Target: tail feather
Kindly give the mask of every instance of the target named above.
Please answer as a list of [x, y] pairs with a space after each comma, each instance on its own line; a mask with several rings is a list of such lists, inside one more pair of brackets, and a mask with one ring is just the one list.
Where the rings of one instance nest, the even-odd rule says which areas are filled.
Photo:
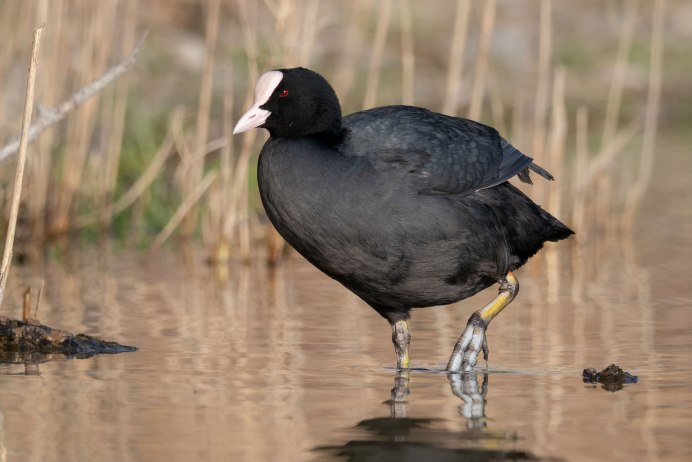
[[523, 182], [532, 185], [533, 183], [530, 177], [529, 170], [528, 168], [525, 168], [517, 174], [518, 178]]
[[[525, 155], [504, 139], [501, 139], [501, 144], [503, 156], [502, 162], [500, 166], [500, 173], [499, 175], [501, 182], [515, 175], [524, 183], [533, 184], [529, 171], [533, 171], [542, 177], [550, 181], [554, 180], [553, 175], [543, 168], [533, 162], [533, 159]], [[498, 180], [494, 185], [500, 182]]]
[[554, 176], [544, 169], [538, 165], [533, 162], [530, 163], [528, 167], [520, 171], [516, 176], [523, 182], [529, 184], [533, 184], [531, 179], [529, 170], [533, 171], [541, 176], [547, 180], [552, 181], [554, 180]]
[[529, 167], [528, 168], [533, 171], [535, 172], [544, 178], [550, 181], [554, 181], [554, 176], [551, 174], [549, 172], [533, 162], [529, 165]]

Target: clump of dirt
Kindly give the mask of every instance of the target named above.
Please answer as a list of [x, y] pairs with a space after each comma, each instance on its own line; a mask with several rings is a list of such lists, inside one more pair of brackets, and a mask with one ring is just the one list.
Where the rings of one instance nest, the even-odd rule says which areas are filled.
[[582, 376], [583, 378], [583, 382], [592, 384], [601, 383], [604, 389], [614, 392], [623, 389], [624, 385], [638, 382], [638, 377], [627, 372], [615, 364], [611, 364], [600, 372], [593, 368], [584, 369]]
[[44, 355], [58, 354], [73, 357], [84, 358], [99, 354], [111, 354], [136, 351], [137, 348], [103, 340], [84, 334], [73, 334], [64, 330], [51, 328], [34, 319], [20, 320], [0, 316], [0, 362], [11, 363], [36, 363], [45, 361]]

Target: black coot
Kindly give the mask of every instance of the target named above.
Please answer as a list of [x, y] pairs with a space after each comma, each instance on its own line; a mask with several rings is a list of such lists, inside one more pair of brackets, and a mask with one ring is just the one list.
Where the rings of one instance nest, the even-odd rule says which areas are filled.
[[512, 272], [521, 266], [548, 241], [558, 241], [574, 233], [506, 181], [515, 176], [528, 183], [530, 170], [549, 180], [552, 176], [504, 140], [495, 129], [473, 121], [439, 114], [418, 107], [394, 106], [375, 108], [342, 117], [340, 105], [332, 87], [318, 73], [302, 68], [274, 70], [261, 76], [256, 85], [254, 105], [237, 123], [234, 134], [260, 126], [271, 133], [260, 154], [258, 171], [260, 194], [269, 218], [284, 239], [319, 269], [351, 290], [391, 323], [398, 368], [407, 368], [410, 337], [407, 324], [411, 308], [448, 304], [471, 296], [496, 283], [500, 284], [498, 297], [472, 315], [447, 365], [449, 371], [472, 370], [481, 349], [487, 361], [486, 329], [490, 321], [517, 295], [518, 283]]

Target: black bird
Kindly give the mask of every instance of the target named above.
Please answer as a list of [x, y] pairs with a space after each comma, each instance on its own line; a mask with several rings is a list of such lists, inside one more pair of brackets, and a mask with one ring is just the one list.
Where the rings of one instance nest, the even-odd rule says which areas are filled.
[[449, 304], [471, 296], [496, 283], [500, 284], [498, 297], [471, 316], [447, 364], [448, 371], [472, 370], [481, 349], [487, 361], [488, 351], [485, 334], [489, 322], [517, 295], [519, 284], [513, 273], [543, 246], [543, 242], [563, 239], [574, 233], [508, 182], [514, 176], [530, 184], [529, 170], [551, 181], [553, 177], [501, 137], [495, 129], [474, 121], [443, 115], [419, 107], [389, 106], [362, 111], [343, 117], [335, 91], [322, 76], [306, 68], [271, 70], [260, 77], [256, 85], [254, 103], [236, 124], [234, 134], [260, 126], [271, 133], [259, 156], [258, 176], [261, 198], [269, 219], [286, 241], [316, 267], [358, 295], [390, 323], [398, 368], [408, 368], [410, 336], [407, 323], [411, 308]]

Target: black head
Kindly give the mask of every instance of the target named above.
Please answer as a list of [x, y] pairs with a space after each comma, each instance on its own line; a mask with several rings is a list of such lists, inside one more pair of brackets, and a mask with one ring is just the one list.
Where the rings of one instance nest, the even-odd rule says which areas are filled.
[[252, 106], [237, 123], [233, 133], [240, 133], [255, 127], [267, 128], [271, 135], [277, 137], [293, 137], [320, 134], [335, 136], [341, 134], [341, 108], [337, 97], [332, 87], [322, 76], [313, 71], [301, 67], [289, 69], [281, 69], [265, 73], [258, 80], [255, 90], [255, 100]]

